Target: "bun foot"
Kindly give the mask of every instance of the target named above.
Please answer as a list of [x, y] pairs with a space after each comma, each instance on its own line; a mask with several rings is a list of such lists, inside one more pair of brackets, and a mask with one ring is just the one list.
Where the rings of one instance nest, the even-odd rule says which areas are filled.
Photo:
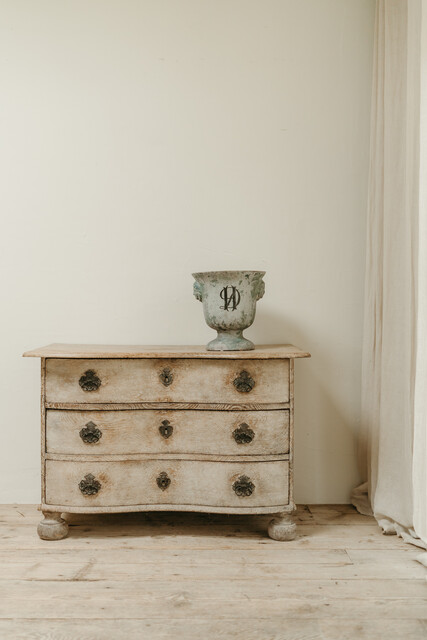
[[296, 525], [293, 520], [292, 516], [289, 514], [282, 514], [272, 520], [271, 520], [268, 526], [268, 533], [269, 537], [275, 540], [280, 541], [290, 541], [296, 538]]
[[61, 513], [47, 512], [43, 512], [44, 518], [39, 524], [37, 528], [37, 532], [40, 538], [44, 540], [59, 540], [65, 538], [68, 534], [68, 525], [61, 517]]

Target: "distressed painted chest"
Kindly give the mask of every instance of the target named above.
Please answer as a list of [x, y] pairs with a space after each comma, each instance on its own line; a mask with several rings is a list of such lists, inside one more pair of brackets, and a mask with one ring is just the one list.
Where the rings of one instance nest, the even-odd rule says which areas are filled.
[[38, 528], [39, 537], [50, 540], [67, 536], [68, 526], [61, 514], [167, 510], [251, 514], [277, 514], [268, 527], [269, 536], [279, 540], [291, 539], [295, 536], [293, 486], [294, 358], [309, 357], [308, 353], [290, 345], [271, 345], [244, 352], [209, 352], [203, 347], [118, 346], [55, 344], [23, 354], [41, 358], [42, 498], [41, 507], [44, 517]]

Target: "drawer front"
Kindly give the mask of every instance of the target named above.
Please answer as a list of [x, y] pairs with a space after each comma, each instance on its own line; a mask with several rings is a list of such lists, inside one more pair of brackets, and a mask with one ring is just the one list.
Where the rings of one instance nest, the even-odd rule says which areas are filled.
[[288, 505], [288, 477], [289, 467], [286, 461], [238, 463], [230, 462], [151, 460], [147, 461], [99, 462], [73, 462], [47, 460], [46, 465], [46, 504], [51, 505], [81, 507], [98, 507], [144, 505], [188, 505], [237, 508], [283, 506]]
[[46, 359], [46, 402], [69, 403], [181, 402], [192, 403], [281, 403], [289, 401], [289, 360], [233, 360], [159, 359]]
[[258, 411], [135, 410], [117, 411], [93, 411], [47, 410], [46, 419], [46, 444], [48, 453], [65, 454], [93, 454], [182, 453], [224, 455], [264, 455], [289, 453], [289, 410]]

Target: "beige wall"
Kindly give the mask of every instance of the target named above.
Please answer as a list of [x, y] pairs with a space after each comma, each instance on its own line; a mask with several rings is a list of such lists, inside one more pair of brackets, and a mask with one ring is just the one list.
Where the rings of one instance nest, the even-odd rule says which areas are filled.
[[255, 325], [246, 334], [257, 342], [291, 342], [311, 351], [313, 358], [296, 365], [296, 497], [299, 502], [346, 502], [358, 477], [354, 447], [359, 423], [361, 333], [371, 68], [374, 0], [2, 0], [0, 12], [0, 124], [2, 328], [0, 462], [0, 502], [36, 502], [39, 498], [39, 361], [20, 359], [22, 351], [51, 342], [154, 343], [206, 343], [213, 335], [204, 323], [201, 306], [193, 297], [191, 271], [222, 269], [266, 269], [266, 296], [259, 304]]

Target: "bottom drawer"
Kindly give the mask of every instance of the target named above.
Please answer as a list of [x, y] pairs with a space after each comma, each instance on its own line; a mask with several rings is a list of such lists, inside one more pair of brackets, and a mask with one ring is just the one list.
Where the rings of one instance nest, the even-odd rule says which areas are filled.
[[46, 460], [46, 505], [84, 507], [89, 510], [93, 507], [103, 507], [149, 505], [179, 505], [217, 507], [236, 509], [242, 508], [284, 506], [288, 504], [289, 463], [285, 461], [239, 463], [235, 462], [149, 460], [144, 461], [92, 462], [75, 462]]

